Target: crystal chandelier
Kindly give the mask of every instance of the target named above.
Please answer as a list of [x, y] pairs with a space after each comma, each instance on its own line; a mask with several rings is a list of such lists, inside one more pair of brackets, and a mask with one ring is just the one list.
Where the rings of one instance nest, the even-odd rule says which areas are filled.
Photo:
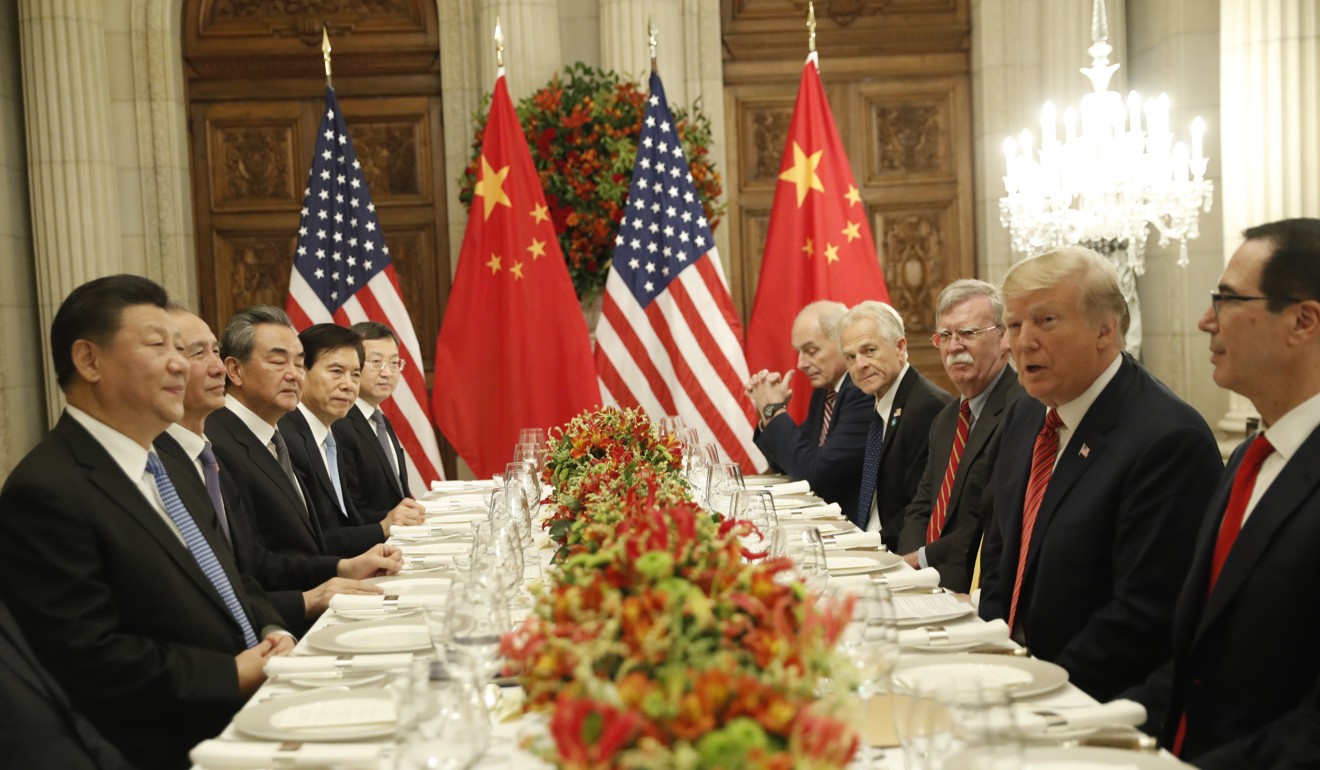
[[1158, 233], [1161, 247], [1176, 239], [1180, 245], [1179, 267], [1188, 264], [1187, 240], [1198, 237], [1199, 212], [1211, 210], [1213, 183], [1204, 178], [1208, 161], [1203, 150], [1204, 122], [1198, 117], [1191, 122], [1191, 147], [1174, 139], [1168, 124], [1169, 100], [1166, 94], [1143, 101], [1134, 90], [1125, 100], [1108, 85], [1119, 64], [1109, 64], [1108, 24], [1103, 0], [1093, 0], [1091, 66], [1080, 70], [1091, 81], [1093, 92], [1083, 95], [1079, 112], [1070, 107], [1063, 113], [1063, 141], [1058, 138], [1058, 117], [1054, 105], [1047, 101], [1042, 108], [1040, 146], [1036, 147], [1030, 131], [1024, 130], [1016, 141], [1010, 137], [1003, 144], [1007, 165], [1004, 181], [1007, 195], [1000, 199], [1001, 223], [1010, 230], [1013, 251], [1024, 257], [1069, 244], [1084, 245], [1116, 260], [1119, 252], [1126, 252], [1127, 263], [1138, 276], [1144, 271], [1144, 255], [1149, 223]]

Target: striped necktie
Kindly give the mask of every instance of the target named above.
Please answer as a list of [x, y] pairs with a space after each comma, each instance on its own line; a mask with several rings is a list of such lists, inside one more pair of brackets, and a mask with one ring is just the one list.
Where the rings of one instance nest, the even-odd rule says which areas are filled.
[[336, 496], [341, 515], [348, 516], [345, 504], [337, 459], [337, 445], [332, 431], [327, 433], [323, 443], [328, 473]]
[[1052, 475], [1058, 450], [1058, 428], [1064, 425], [1056, 409], [1050, 408], [1047, 412], [1045, 422], [1034, 443], [1031, 470], [1023, 507], [1022, 526], [1019, 554], [1011, 598], [1008, 622], [1010, 629], [1014, 628], [1026, 563], [1037, 514]]
[[818, 446], [823, 446], [826, 440], [831, 425], [836, 396], [835, 390], [831, 389], [825, 394], [823, 413], [822, 426], [818, 441]]
[[208, 496], [215, 508], [223, 533], [232, 546], [232, 537], [220, 485], [218, 461], [212, 449], [211, 445], [208, 440], [204, 445], [198, 457], [202, 465], [205, 486]]
[[148, 455], [147, 470], [154, 478], [155, 484], [169, 517], [177, 527], [198, 566], [218, 592], [229, 612], [242, 631], [246, 646], [250, 648], [258, 644], [258, 640], [229, 579], [213, 550], [179, 496], [162, 463], [155, 453], [151, 451]]
[[963, 451], [966, 444], [971, 425], [971, 411], [969, 402], [963, 399], [959, 412], [959, 420], [953, 444], [939, 492], [929, 521], [926, 541], [928, 545], [939, 538], [946, 523], [948, 505]]
[[378, 440], [395, 475], [398, 476], [398, 458], [392, 441], [389, 432], [386, 419], [381, 409], [377, 408], [371, 418], [374, 424]]

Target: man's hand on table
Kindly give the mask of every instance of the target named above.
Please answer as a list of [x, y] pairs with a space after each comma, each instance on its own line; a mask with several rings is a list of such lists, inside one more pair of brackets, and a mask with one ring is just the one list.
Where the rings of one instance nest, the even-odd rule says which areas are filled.
[[294, 638], [286, 633], [270, 633], [256, 645], [235, 656], [240, 694], [250, 697], [266, 679], [264, 668], [266, 660], [273, 656], [286, 654], [294, 648]]
[[394, 525], [407, 526], [421, 525], [425, 523], [425, 510], [423, 506], [411, 498], [404, 498], [398, 505], [387, 514], [381, 522], [382, 528], [386, 536], [390, 536], [390, 527]]
[[305, 618], [314, 619], [320, 616], [327, 608], [332, 597], [337, 594], [376, 595], [384, 593], [380, 587], [357, 580], [335, 577], [303, 594], [305, 609]]
[[337, 566], [337, 577], [359, 580], [371, 577], [397, 574], [402, 566], [402, 552], [396, 547], [386, 544], [377, 544], [359, 556], [348, 559], [341, 559]]
[[913, 569], [921, 569], [920, 561], [918, 552], [914, 550], [914, 552], [907, 554], [902, 557], [906, 564]]

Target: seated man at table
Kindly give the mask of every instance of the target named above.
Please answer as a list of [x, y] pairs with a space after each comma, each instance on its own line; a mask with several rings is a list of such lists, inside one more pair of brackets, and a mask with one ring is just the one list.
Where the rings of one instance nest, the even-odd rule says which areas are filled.
[[178, 332], [167, 311], [167, 292], [144, 277], [118, 275], [93, 280], [74, 290], [58, 309], [51, 327], [51, 354], [68, 406], [55, 427], [16, 467], [0, 492], [0, 589], [38, 657], [78, 710], [138, 768], [187, 768], [187, 751], [200, 740], [218, 734], [263, 680], [266, 658], [292, 649], [292, 638], [279, 628], [279, 616], [260, 593], [250, 593], [222, 540], [215, 538], [215, 513], [185, 485], [176, 487], [152, 446], [152, 440], [182, 415], [188, 372]]
[[1011, 366], [1007, 365], [1008, 354], [1003, 324], [1003, 300], [997, 288], [983, 281], [965, 278], [948, 285], [937, 298], [936, 327], [932, 342], [940, 351], [942, 363], [960, 396], [937, 415], [930, 430], [930, 452], [920, 486], [906, 512], [898, 550], [913, 568], [935, 567], [940, 573], [940, 585], [954, 591], [967, 593], [986, 513], [992, 505], [989, 481], [998, 451], [1001, 421], [1006, 409], [1024, 393]]
[[837, 342], [837, 325], [847, 309], [841, 302], [819, 301], [805, 306], [792, 325], [791, 342], [798, 355], [797, 368], [810, 380], [813, 391], [804, 423], [796, 425], [786, 408], [792, 392], [789, 382], [792, 373], [759, 372], [748, 382], [746, 391], [761, 419], [755, 442], [770, 463], [773, 471], [787, 474], [791, 479], [808, 481], [814, 493], [826, 501], [840, 504], [845, 517], [854, 518], [867, 430], [875, 402], [853, 386]]
[[1317, 767], [1320, 723], [1316, 691], [1320, 670], [1316, 641], [1320, 578], [1320, 429], [1320, 219], [1292, 219], [1251, 228], [1225, 268], [1198, 327], [1208, 333], [1214, 382], [1249, 399], [1262, 418], [1262, 430], [1238, 446], [1203, 512], [1199, 536], [1172, 622], [1172, 654], [1163, 668], [1127, 696], [1146, 704], [1153, 731], [1172, 752], [1200, 768], [1273, 768], [1283, 747], [1291, 742], [1282, 766]]
[[857, 508], [851, 520], [862, 531], [881, 532], [883, 543], [891, 551], [896, 551], [906, 508], [916, 494], [928, 457], [930, 428], [935, 417], [951, 398], [908, 364], [905, 331], [901, 316], [889, 305], [875, 301], [863, 301], [846, 313], [840, 323], [839, 340], [853, 383], [872, 400]]
[[365, 358], [358, 397], [353, 408], [332, 426], [345, 472], [343, 480], [348, 494], [364, 521], [379, 521], [404, 500], [412, 498], [408, 480], [407, 458], [393, 425], [380, 406], [392, 396], [399, 383], [406, 361], [400, 355], [399, 339], [393, 330], [380, 322], [368, 321], [355, 324], [350, 329], [361, 337]]
[[171, 456], [184, 464], [175, 482], [199, 484], [215, 508], [221, 536], [233, 550], [240, 572], [252, 576], [267, 590], [268, 596], [290, 629], [301, 634], [327, 607], [331, 596], [338, 593], [375, 594], [383, 592], [378, 587], [360, 582], [361, 578], [397, 573], [402, 559], [392, 546], [378, 544], [354, 559], [341, 559], [334, 556], [273, 552], [265, 546], [251, 518], [250, 503], [227, 471], [219, 466], [204, 431], [207, 416], [224, 406], [224, 370], [215, 336], [205, 321], [183, 308], [173, 306], [170, 314], [181, 334], [190, 372], [184, 403], [184, 418], [171, 426], [153, 442], [161, 454]]
[[1006, 619], [1014, 637], [1038, 657], [1063, 666], [1076, 686], [1102, 701], [1145, 679], [1168, 655], [1173, 606], [1191, 559], [1196, 527], [1222, 466], [1214, 438], [1203, 418], [1122, 351], [1129, 313], [1113, 266], [1106, 258], [1081, 247], [1068, 247], [1017, 263], [1003, 283], [1009, 341], [1019, 378], [1030, 398], [1019, 398], [1005, 415], [993, 478], [994, 514], [987, 522], [982, 554], [981, 617]]
[[349, 329], [331, 323], [315, 324], [298, 335], [304, 351], [306, 379], [298, 406], [280, 419], [279, 426], [287, 441], [293, 466], [309, 497], [309, 502], [327, 539], [335, 538], [365, 549], [389, 536], [391, 524], [422, 524], [424, 519], [423, 507], [410, 498], [404, 499], [382, 518], [370, 522], [357, 509], [343, 482], [346, 473], [331, 426], [346, 415], [357, 399], [364, 354], [361, 338]]

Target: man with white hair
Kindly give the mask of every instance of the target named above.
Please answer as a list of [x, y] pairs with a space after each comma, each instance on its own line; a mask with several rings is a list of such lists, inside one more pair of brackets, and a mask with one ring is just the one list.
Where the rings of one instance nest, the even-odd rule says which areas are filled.
[[1004, 303], [997, 288], [983, 281], [963, 278], [947, 286], [937, 298], [936, 331], [930, 340], [940, 352], [942, 363], [960, 396], [937, 415], [930, 431], [930, 454], [918, 492], [908, 507], [898, 549], [913, 568], [933, 567], [939, 570], [941, 586], [961, 593], [969, 590], [973, 563], [981, 537], [984, 517], [993, 505], [989, 481], [998, 452], [1001, 422], [1006, 409], [1024, 393], [1009, 362], [1003, 322]]
[[896, 552], [906, 509], [916, 493], [928, 458], [930, 428], [935, 417], [951, 397], [908, 365], [904, 326], [901, 316], [888, 304], [868, 300], [855, 305], [840, 321], [840, 346], [854, 385], [874, 399], [874, 408], [868, 428], [857, 509], [851, 519], [862, 531], [879, 532], [887, 549]]
[[788, 413], [787, 406], [792, 394], [789, 382], [792, 373], [757, 372], [745, 388], [761, 420], [755, 442], [777, 472], [786, 473], [791, 479], [808, 481], [813, 491], [825, 501], [839, 504], [845, 516], [852, 518], [855, 514], [866, 433], [874, 401], [853, 386], [837, 342], [838, 323], [848, 308], [840, 302], [816, 301], [803, 308], [793, 323], [790, 342], [798, 354], [797, 367], [811, 382], [813, 391], [805, 420], [799, 426]]

